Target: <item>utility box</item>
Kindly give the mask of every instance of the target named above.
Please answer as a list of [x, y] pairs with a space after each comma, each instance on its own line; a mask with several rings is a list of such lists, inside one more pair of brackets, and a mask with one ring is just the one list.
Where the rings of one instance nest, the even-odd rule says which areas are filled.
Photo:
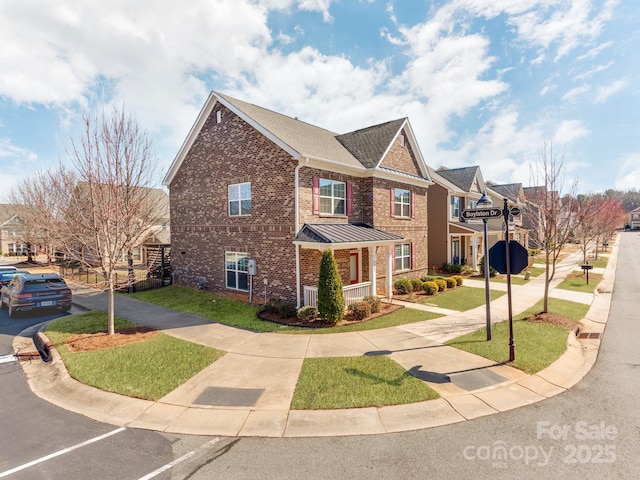
[[254, 259], [248, 259], [247, 267], [249, 276], [250, 275], [256, 275], [257, 273], [257, 267], [256, 260]]

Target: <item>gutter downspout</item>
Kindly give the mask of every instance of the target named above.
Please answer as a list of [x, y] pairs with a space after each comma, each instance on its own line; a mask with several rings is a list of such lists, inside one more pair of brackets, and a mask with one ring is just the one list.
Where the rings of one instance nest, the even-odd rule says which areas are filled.
[[[306, 165], [309, 160], [307, 156], [298, 160], [298, 164], [294, 170], [294, 213], [295, 217], [294, 224], [295, 234], [296, 236], [300, 229], [299, 212], [299, 172], [300, 168]], [[296, 243], [295, 248], [296, 274], [296, 305], [299, 309], [301, 305], [300, 291], [301, 287], [300, 268], [300, 246]]]

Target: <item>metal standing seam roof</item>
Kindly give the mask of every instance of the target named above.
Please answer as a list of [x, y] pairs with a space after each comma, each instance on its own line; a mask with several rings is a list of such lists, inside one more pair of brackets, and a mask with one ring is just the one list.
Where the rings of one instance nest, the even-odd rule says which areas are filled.
[[346, 243], [380, 242], [399, 241], [404, 239], [404, 237], [377, 229], [366, 224], [360, 223], [319, 223], [317, 224], [304, 224], [294, 241], [298, 242], [303, 242], [333, 244]]

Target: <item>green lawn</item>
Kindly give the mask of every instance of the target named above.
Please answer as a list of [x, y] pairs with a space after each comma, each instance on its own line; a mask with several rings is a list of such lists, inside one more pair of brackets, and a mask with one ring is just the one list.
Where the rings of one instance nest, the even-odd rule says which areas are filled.
[[[222, 356], [225, 352], [175, 338], [161, 333], [149, 339], [127, 345], [86, 352], [70, 352], [64, 343], [65, 338], [77, 333], [94, 333], [107, 330], [107, 314], [103, 312], [93, 311], [81, 314], [59, 318], [47, 326], [46, 333], [59, 353], [70, 375], [82, 383], [115, 393], [143, 399], [158, 400]], [[116, 329], [134, 326], [131, 322], [116, 317], [115, 323]]]
[[[451, 290], [447, 290], [436, 295], [430, 296], [418, 302], [427, 305], [434, 305], [443, 308], [460, 311], [465, 311], [485, 304], [486, 295], [484, 288], [478, 288], [461, 286]], [[492, 301], [506, 294], [506, 292], [494, 290], [490, 290], [490, 296]]]
[[[542, 299], [528, 310], [517, 316], [513, 320], [515, 351], [515, 361], [510, 365], [527, 373], [532, 374], [544, 369], [556, 360], [565, 352], [569, 327], [543, 323], [526, 322], [524, 319], [542, 311]], [[486, 341], [486, 330], [482, 329], [448, 341], [448, 345], [491, 359], [498, 363], [507, 362], [509, 358], [509, 322], [506, 321], [492, 325], [492, 341]], [[549, 311], [568, 318], [576, 322], [583, 318], [588, 310], [588, 305], [562, 300], [549, 298]]]
[[586, 274], [576, 272], [570, 275], [561, 282], [557, 287], [557, 288], [588, 293], [593, 293], [596, 287], [602, 279], [603, 275], [594, 273], [589, 273], [589, 283], [586, 282]]
[[397, 363], [385, 356], [364, 356], [362, 357], [310, 358], [305, 359], [291, 405], [291, 409], [328, 409], [351, 408], [392, 405], [418, 402], [438, 398], [438, 394], [427, 385], [410, 374]]

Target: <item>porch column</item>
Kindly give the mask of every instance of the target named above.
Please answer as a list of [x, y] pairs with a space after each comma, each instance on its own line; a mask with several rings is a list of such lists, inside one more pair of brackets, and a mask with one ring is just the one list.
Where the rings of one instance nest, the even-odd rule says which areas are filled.
[[377, 255], [376, 256], [378, 246], [372, 246], [368, 248], [369, 254], [369, 279], [371, 283], [371, 295], [376, 295], [377, 291], [377, 284], [376, 280], [377, 272], [377, 267], [376, 263]]
[[473, 247], [472, 264], [471, 266], [475, 269], [477, 268], [478, 262], [478, 257], [479, 241], [478, 237], [474, 234], [473, 239]]
[[392, 274], [393, 270], [393, 263], [394, 259], [393, 257], [394, 249], [394, 245], [387, 245], [387, 257], [386, 280], [385, 291], [386, 297], [390, 300], [393, 294], [393, 278]]

